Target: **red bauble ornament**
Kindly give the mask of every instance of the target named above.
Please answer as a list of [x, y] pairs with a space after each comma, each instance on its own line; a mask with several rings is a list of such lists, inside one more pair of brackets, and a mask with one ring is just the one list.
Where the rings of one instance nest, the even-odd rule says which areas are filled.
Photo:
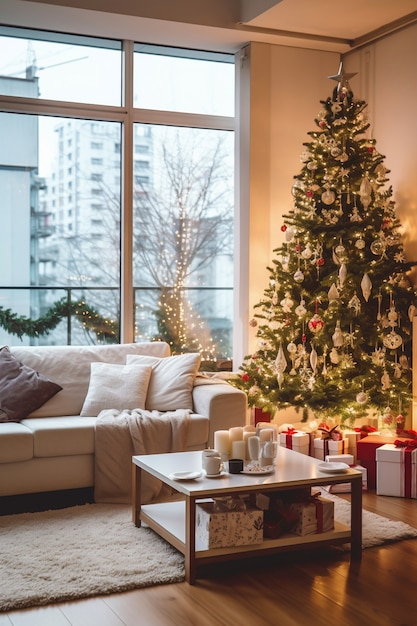
[[321, 331], [324, 327], [324, 322], [322, 318], [317, 314], [315, 314], [308, 323], [308, 329], [315, 334]]
[[311, 190], [307, 190], [306, 192], [306, 196], [310, 198], [313, 196], [313, 191]]
[[324, 258], [320, 257], [317, 261], [317, 265], [319, 266], [323, 266], [325, 262]]
[[287, 225], [283, 224], [281, 227], [281, 231], [284, 232], [287, 230]]
[[319, 126], [322, 128], [326, 126], [326, 121], [324, 120], [322, 120], [319, 122]]
[[298, 243], [295, 247], [296, 252], [299, 252], [301, 249], [300, 243], [299, 245]]
[[251, 379], [250, 378], [248, 374], [244, 373], [243, 375], [242, 373], [241, 379], [242, 377], [242, 381], [247, 382]]
[[373, 153], [375, 149], [375, 147], [371, 145], [369, 146], [367, 146], [367, 150], [369, 153]]

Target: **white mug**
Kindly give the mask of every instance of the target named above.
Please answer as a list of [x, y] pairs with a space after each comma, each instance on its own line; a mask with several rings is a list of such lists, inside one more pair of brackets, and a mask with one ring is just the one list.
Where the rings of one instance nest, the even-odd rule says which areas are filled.
[[223, 467], [223, 466], [220, 454], [215, 450], [204, 450], [202, 453], [202, 465], [204, 470], [206, 471], [207, 475], [216, 475], [220, 473]]

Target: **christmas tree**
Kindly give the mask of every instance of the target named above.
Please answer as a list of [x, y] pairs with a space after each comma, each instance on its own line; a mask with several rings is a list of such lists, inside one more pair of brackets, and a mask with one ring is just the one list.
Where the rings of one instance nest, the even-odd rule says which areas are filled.
[[310, 140], [303, 144], [301, 172], [296, 176], [292, 191], [294, 205], [281, 226], [285, 241], [274, 253], [269, 281], [262, 300], [256, 306], [251, 326], [257, 326], [258, 346], [255, 353], [246, 356], [234, 384], [247, 392], [249, 405], [274, 413], [277, 409], [291, 406], [302, 412], [302, 422], [313, 416], [321, 421], [331, 417], [342, 426], [352, 426], [357, 418], [368, 415], [377, 416], [387, 425], [401, 422], [411, 402], [411, 321], [415, 311], [416, 294], [408, 275], [415, 263], [407, 262], [404, 254], [399, 221], [383, 161], [385, 157], [378, 152], [375, 140], [369, 136], [365, 102], [355, 98], [347, 80], [353, 76], [344, 73], [341, 63], [338, 74], [328, 77], [337, 81], [331, 97], [324, 101], [315, 121], [317, 129], [308, 133]]

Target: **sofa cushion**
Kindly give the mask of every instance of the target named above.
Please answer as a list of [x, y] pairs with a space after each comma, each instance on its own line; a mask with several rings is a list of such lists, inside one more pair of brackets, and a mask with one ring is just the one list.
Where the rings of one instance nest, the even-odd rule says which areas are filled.
[[52, 418], [30, 418], [26, 419], [21, 422], [31, 433], [33, 440], [34, 457], [57, 457], [90, 454], [94, 454], [94, 434], [96, 417], [67, 416]]
[[0, 422], [17, 422], [28, 415], [33, 411], [39, 408], [48, 400], [60, 391], [62, 387], [44, 376], [37, 371], [27, 365], [22, 364], [10, 351], [7, 346], [3, 346], [0, 350]]
[[0, 448], [0, 463], [7, 463], [27, 461], [33, 457], [33, 435], [31, 431], [21, 423], [8, 422], [0, 424], [0, 435], [1, 439]]
[[89, 387], [80, 415], [85, 416], [97, 416], [103, 409], [144, 409], [148, 387], [152, 370], [151, 366], [132, 364], [125, 365], [93, 362], [91, 366], [91, 371]]
[[145, 356], [127, 355], [127, 364], [135, 363], [137, 364], [150, 365], [152, 370], [146, 401], [146, 409], [150, 410], [165, 411], [181, 409], [193, 410], [192, 391], [194, 382], [201, 360], [201, 355], [198, 353], [187, 353], [187, 354], [172, 356], [164, 358], [157, 358], [149, 356]]
[[79, 415], [87, 393], [90, 377], [90, 363], [95, 362], [103, 362], [125, 364], [127, 354], [148, 354], [158, 357], [164, 357], [169, 355], [169, 345], [163, 342], [142, 342], [144, 343], [119, 344], [92, 346], [32, 346], [28, 347], [18, 346], [11, 347], [12, 353], [22, 362], [37, 370], [45, 376], [49, 377], [62, 386], [64, 390], [44, 404], [41, 408], [31, 413], [29, 417], [50, 417], [72, 415]]

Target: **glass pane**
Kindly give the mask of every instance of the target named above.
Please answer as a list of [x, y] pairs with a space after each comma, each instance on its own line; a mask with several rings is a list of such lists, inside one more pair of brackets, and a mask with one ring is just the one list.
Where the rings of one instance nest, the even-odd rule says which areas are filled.
[[[0, 194], [2, 198], [2, 228], [0, 232], [2, 259], [0, 266], [0, 305], [16, 314], [22, 328], [26, 317], [38, 321], [42, 331], [39, 337], [29, 342], [43, 344], [90, 343], [117, 341], [119, 337], [120, 287], [120, 151], [121, 131], [119, 123], [81, 120], [2, 113], [0, 117], [0, 136], [5, 140], [0, 143]], [[16, 342], [16, 336], [0, 327], [0, 342]], [[52, 329], [51, 313], [64, 321]]]
[[149, 339], [157, 336], [169, 342], [174, 353], [187, 349], [201, 350], [206, 358], [231, 356], [231, 344], [233, 269], [233, 139], [233, 132], [145, 125], [136, 124], [134, 135], [134, 230], [133, 252], [134, 284], [136, 292], [136, 338], [145, 336]]
[[121, 74], [122, 62], [121, 43], [82, 37], [59, 35], [51, 33], [40, 34], [35, 31], [30, 31], [0, 27], [0, 93], [4, 95], [23, 96], [50, 100], [80, 102], [93, 104], [121, 106]]
[[[209, 60], [205, 58], [191, 58], [195, 51], [176, 51], [172, 49], [165, 54], [156, 52], [157, 48], [136, 44], [134, 59], [134, 106], [140, 108], [190, 113], [225, 116], [234, 116], [234, 62], [225, 62], [221, 60]], [[207, 53], [201, 53], [202, 57], [215, 57]], [[217, 55], [217, 59], [225, 59], [228, 55]], [[233, 56], [229, 55], [229, 60], [233, 61]]]

